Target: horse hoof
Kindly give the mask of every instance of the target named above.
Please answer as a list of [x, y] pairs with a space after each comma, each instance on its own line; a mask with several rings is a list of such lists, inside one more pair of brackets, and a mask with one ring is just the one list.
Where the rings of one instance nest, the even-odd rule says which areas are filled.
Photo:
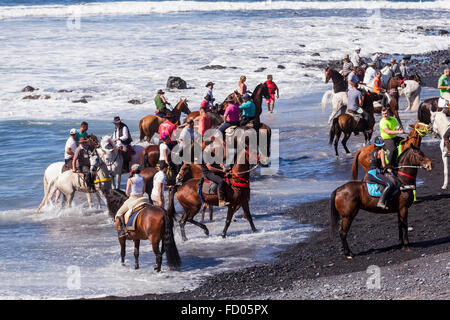
[[352, 260], [353, 258], [353, 256], [351, 255], [346, 255], [346, 257], [348, 260]]
[[207, 229], [204, 230], [205, 235], [209, 236], [209, 230]]
[[222, 235], [222, 239], [223, 237], [225, 240], [226, 236], [226, 233], [223, 233]]
[[403, 245], [405, 246], [402, 246], [402, 250], [408, 252], [413, 252], [413, 249], [407, 245]]
[[135, 265], [135, 270], [139, 269], [139, 265]]
[[256, 233], [257, 231], [257, 229], [256, 228], [252, 228], [252, 232]]

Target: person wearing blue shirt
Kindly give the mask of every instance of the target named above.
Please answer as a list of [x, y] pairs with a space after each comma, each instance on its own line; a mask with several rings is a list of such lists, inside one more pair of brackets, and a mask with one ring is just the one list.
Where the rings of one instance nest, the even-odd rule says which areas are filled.
[[255, 117], [255, 105], [251, 98], [249, 94], [244, 94], [243, 97], [244, 103], [240, 106], [239, 107], [242, 111], [242, 117], [240, 122], [240, 126], [244, 126], [254, 119]]
[[351, 89], [353, 84], [357, 85], [355, 86], [357, 87], [360, 81], [359, 77], [357, 74], [358, 70], [357, 67], [353, 67], [352, 70], [352, 71], [348, 76], [348, 90], [350, 90]]

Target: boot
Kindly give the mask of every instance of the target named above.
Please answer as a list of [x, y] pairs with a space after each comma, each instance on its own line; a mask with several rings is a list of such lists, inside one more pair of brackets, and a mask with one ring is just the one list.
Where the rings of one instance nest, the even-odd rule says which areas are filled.
[[382, 194], [377, 204], [377, 207], [384, 209], [386, 209], [388, 208], [386, 204], [387, 200], [388, 192], [388, 187], [385, 187], [382, 192]]
[[450, 157], [450, 140], [444, 140], [444, 142], [446, 149], [447, 153], [446, 151], [445, 157]]
[[123, 216], [121, 216], [117, 218], [118, 220], [119, 228], [118, 233], [118, 238], [125, 237], [128, 235], [128, 231], [127, 231]]
[[218, 198], [219, 206], [226, 206], [230, 204], [230, 203], [226, 201], [226, 198], [225, 193], [223, 189], [219, 189], [218, 192]]

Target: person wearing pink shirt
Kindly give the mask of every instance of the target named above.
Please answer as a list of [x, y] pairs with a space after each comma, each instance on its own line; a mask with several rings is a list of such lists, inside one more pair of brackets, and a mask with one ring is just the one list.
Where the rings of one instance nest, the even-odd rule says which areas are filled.
[[223, 116], [225, 121], [219, 128], [219, 132], [220, 131], [224, 134], [226, 129], [232, 126], [239, 126], [239, 120], [240, 110], [238, 106], [232, 102], [230, 101], [226, 101], [225, 104], [226, 108], [225, 112]]

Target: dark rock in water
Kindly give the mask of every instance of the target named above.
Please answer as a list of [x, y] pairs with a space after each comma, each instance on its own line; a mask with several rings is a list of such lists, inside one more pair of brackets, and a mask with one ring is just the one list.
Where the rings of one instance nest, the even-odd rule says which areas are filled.
[[205, 66], [201, 68], [199, 69], [201, 70], [218, 70], [227, 68], [225, 66], [217, 65], [207, 65], [209, 66]]
[[41, 99], [48, 99], [52, 98], [48, 95], [40, 96], [42, 95], [29, 95], [22, 98], [24, 99], [35, 100], [43, 98]]
[[138, 104], [142, 104], [145, 102], [135, 99], [131, 99], [133, 100], [129, 100], [128, 103], [136, 105]]
[[87, 98], [80, 98], [82, 99], [71, 101], [74, 103], [87, 103], [89, 102], [85, 99]]
[[167, 81], [166, 87], [169, 89], [187, 89], [187, 86], [186, 81], [179, 77], [171, 76], [170, 76]]
[[424, 30], [424, 27], [422, 26], [417, 26], [417, 30]]
[[264, 56], [259, 56], [257, 58], [263, 59], [267, 59], [270, 57]]
[[69, 93], [74, 91], [72, 90], [61, 89], [61, 90], [56, 91], [59, 93]]
[[314, 53], [310, 56], [320, 56], [320, 54], [318, 53]]
[[262, 68], [259, 68], [253, 72], [262, 72], [267, 69], [264, 67], [260, 67]]
[[81, 99], [85, 99], [92, 98], [92, 96], [90, 95], [84, 95], [86, 96], [82, 96]]
[[410, 60], [411, 59], [411, 55], [407, 55], [403, 57], [403, 60]]
[[38, 90], [38, 88], [35, 88], [31, 86], [27, 86], [25, 87], [20, 91], [23, 92], [32, 92], [36, 90]]
[[281, 65], [278, 65], [277, 68], [280, 69], [285, 69], [285, 66]]
[[298, 44], [298, 46], [302, 47], [306, 47], [306, 45], [302, 44]]
[[445, 35], [450, 33], [446, 30], [442, 30], [444, 29], [438, 31], [439, 36], [440, 35]]

